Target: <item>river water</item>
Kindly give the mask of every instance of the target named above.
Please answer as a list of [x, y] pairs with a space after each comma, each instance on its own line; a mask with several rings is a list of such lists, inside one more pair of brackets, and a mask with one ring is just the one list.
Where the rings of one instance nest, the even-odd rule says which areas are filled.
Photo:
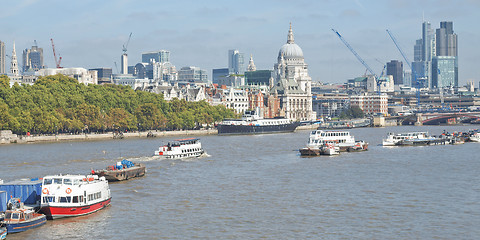
[[0, 145], [0, 178], [8, 181], [23, 178], [33, 178], [53, 174], [88, 174], [92, 168], [100, 169], [124, 158], [147, 165], [146, 177], [111, 184], [112, 204], [108, 208], [87, 216], [49, 221], [42, 227], [22, 233], [8, 235], [8, 239], [381, 239], [478, 239], [480, 235], [480, 156], [480, 143], [456, 145], [417, 147], [380, 147], [381, 140], [389, 132], [427, 131], [431, 134], [439, 134], [444, 131], [465, 131], [477, 126], [406, 126], [402, 127], [351, 129], [352, 136], [370, 143], [369, 152], [343, 153], [338, 156], [300, 157], [298, 149], [305, 146], [309, 133], [305, 130], [292, 133], [245, 136], [200, 136], [204, 148], [210, 156], [191, 160], [161, 160], [151, 156], [159, 145], [174, 138], [108, 140], [103, 141]]

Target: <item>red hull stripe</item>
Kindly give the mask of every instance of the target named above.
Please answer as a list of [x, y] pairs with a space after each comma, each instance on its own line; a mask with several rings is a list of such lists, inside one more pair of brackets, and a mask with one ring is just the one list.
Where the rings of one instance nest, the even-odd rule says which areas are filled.
[[46, 207], [42, 207], [41, 211], [50, 218], [54, 218], [69, 217], [79, 216], [89, 214], [97, 211], [109, 205], [111, 201], [111, 197], [101, 202], [89, 205], [80, 206], [72, 207], [56, 207], [50, 206]]

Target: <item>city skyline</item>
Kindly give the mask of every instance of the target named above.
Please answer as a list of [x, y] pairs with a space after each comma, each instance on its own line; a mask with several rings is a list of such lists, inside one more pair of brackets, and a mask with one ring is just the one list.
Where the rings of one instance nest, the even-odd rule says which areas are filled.
[[[421, 38], [423, 20], [430, 22], [433, 29], [439, 28], [442, 21], [452, 21], [458, 37], [459, 75], [459, 86], [473, 80], [476, 84], [480, 80], [475, 61], [480, 52], [476, 45], [480, 38], [476, 25], [480, 18], [474, 14], [480, 9], [480, 3], [471, 0], [455, 1], [379, 1], [367, 2], [358, 0], [342, 1], [298, 1], [294, 3], [287, 1], [244, 1], [239, 4], [232, 1], [210, 1], [206, 4], [193, 1], [184, 1], [159, 3], [155, 1], [88, 1], [65, 3], [61, 1], [8, 1], [3, 4], [1, 18], [4, 23], [0, 29], [2, 33], [0, 41], [4, 42], [6, 53], [10, 56], [14, 40], [17, 53], [33, 46], [35, 39], [44, 51], [44, 63], [49, 67], [55, 67], [50, 38], [54, 38], [57, 54], [61, 54], [63, 67], [111, 68], [116, 72], [114, 61], [119, 66], [123, 47], [132, 31], [132, 37], [128, 46], [129, 66], [141, 62], [142, 53], [151, 51], [166, 50], [171, 52], [170, 62], [179, 69], [186, 66], [195, 66], [207, 70], [209, 80], [213, 69], [225, 67], [228, 63], [227, 50], [236, 49], [248, 56], [252, 55], [258, 70], [272, 70], [278, 53], [278, 48], [286, 42], [286, 34], [291, 21], [295, 36], [295, 41], [303, 50], [310, 75], [314, 81], [341, 83], [364, 74], [366, 70], [330, 30], [335, 27], [379, 76], [384, 64], [392, 60], [404, 61], [385, 30], [391, 30], [408, 56], [413, 61], [413, 47], [417, 39]], [[37, 16], [32, 25], [32, 18], [24, 16]], [[6, 58], [8, 68], [10, 59]], [[404, 62], [404, 70], [408, 68]]]

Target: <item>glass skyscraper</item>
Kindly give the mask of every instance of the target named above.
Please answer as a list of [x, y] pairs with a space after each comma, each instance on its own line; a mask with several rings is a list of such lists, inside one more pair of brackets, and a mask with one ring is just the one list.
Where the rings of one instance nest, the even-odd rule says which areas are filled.
[[237, 50], [229, 50], [228, 55], [228, 65], [229, 73], [232, 74], [236, 74], [243, 75], [245, 71], [244, 62], [244, 54], [240, 52]]
[[170, 55], [170, 51], [165, 50], [161, 50], [159, 51], [155, 51], [142, 53], [142, 62], [147, 64], [151, 62], [153, 60], [156, 62], [164, 63], [165, 62], [171, 62], [169, 61]]

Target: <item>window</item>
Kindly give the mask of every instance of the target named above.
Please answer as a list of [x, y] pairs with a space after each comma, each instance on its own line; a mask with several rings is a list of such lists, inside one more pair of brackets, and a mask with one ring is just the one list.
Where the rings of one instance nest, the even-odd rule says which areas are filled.
[[54, 178], [53, 181], [54, 184], [62, 184], [62, 179], [60, 178]]
[[72, 180], [67, 178], [63, 180], [63, 184], [68, 185], [72, 185]]
[[43, 185], [44, 183], [44, 185], [48, 185], [52, 184], [53, 180], [51, 179], [44, 179]]
[[72, 203], [78, 203], [79, 201], [79, 196], [73, 196], [73, 200]]

